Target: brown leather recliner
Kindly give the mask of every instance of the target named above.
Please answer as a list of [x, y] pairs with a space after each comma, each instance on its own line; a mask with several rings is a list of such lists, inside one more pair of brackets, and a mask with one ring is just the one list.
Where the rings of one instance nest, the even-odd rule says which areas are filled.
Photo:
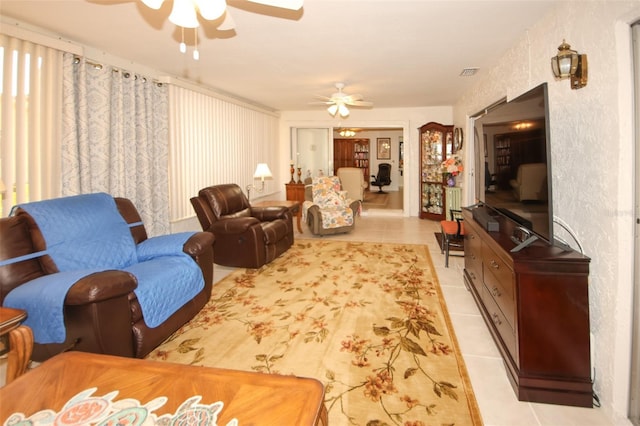
[[[191, 236], [183, 246], [183, 251], [191, 256], [200, 267], [204, 280], [204, 289], [155, 328], [148, 328], [134, 291], [137, 286], [137, 279], [131, 274], [121, 270], [110, 270], [94, 273], [78, 280], [70, 289], [65, 298], [63, 310], [66, 333], [66, 339], [63, 343], [35, 344], [32, 359], [36, 361], [42, 361], [66, 350], [72, 350], [121, 356], [143, 358], [180, 327], [196, 315], [210, 298], [213, 275], [213, 247], [214, 238], [210, 233], [198, 232]], [[25, 210], [17, 209], [15, 216], [0, 219], [0, 261], [29, 255], [46, 249], [44, 238], [35, 220]], [[50, 255], [44, 255], [0, 266], [0, 303], [4, 302], [6, 295], [15, 288], [36, 278], [59, 271]], [[136, 224], [130, 228], [136, 246], [147, 239], [146, 230], [136, 209], [129, 199], [115, 198], [118, 210], [128, 224]]]
[[214, 254], [214, 260], [216, 264], [233, 267], [258, 268], [272, 261], [291, 247], [294, 241], [294, 232], [291, 212], [285, 207], [252, 207], [239, 186], [235, 184], [222, 184], [201, 189], [196, 197], [190, 199], [204, 232], [209, 231], [215, 235]]

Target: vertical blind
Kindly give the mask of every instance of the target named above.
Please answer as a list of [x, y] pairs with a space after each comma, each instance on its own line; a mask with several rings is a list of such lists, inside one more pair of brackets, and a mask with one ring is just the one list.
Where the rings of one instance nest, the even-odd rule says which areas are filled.
[[[271, 168], [276, 164], [278, 140], [278, 116], [252, 109], [172, 84], [169, 88], [170, 118], [170, 212], [171, 222], [195, 216], [190, 200], [202, 188], [217, 184], [236, 183], [245, 191], [247, 185], [254, 183], [253, 176], [257, 163], [267, 163]], [[265, 193], [274, 192], [275, 180], [265, 181]], [[251, 191], [252, 199], [256, 193]]]
[[2, 196], [1, 216], [6, 216], [13, 204], [56, 197], [60, 195], [60, 146], [61, 132], [60, 128], [62, 68], [62, 52], [57, 50], [5, 35], [0, 33], [0, 70], [2, 81], [0, 96], [0, 177], [6, 188], [5, 192]]

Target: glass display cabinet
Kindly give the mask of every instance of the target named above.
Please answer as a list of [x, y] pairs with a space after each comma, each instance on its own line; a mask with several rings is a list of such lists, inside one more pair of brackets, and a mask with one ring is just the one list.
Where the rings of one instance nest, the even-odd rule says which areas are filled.
[[420, 219], [443, 220], [446, 214], [445, 209], [446, 204], [445, 195], [445, 184], [441, 163], [453, 154], [453, 126], [430, 122], [419, 128], [420, 146]]

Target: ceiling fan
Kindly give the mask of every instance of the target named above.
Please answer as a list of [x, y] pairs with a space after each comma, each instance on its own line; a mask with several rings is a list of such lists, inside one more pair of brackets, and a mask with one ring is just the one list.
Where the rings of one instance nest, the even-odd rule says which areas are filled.
[[[173, 0], [173, 5], [169, 20], [176, 25], [186, 28], [197, 28], [199, 24], [197, 17], [198, 12], [203, 19], [211, 21], [221, 17], [225, 14], [224, 20], [218, 28], [221, 30], [229, 30], [234, 28], [235, 24], [228, 11], [225, 15], [227, 5], [226, 0]], [[303, 0], [246, 0], [246, 1], [268, 6], [292, 10], [299, 10], [303, 5]], [[140, 0], [147, 6], [153, 9], [159, 9], [166, 0]]]
[[334, 116], [339, 113], [340, 117], [347, 117], [349, 114], [349, 110], [347, 106], [364, 107], [372, 107], [373, 103], [371, 102], [363, 101], [363, 95], [359, 94], [349, 95], [342, 91], [345, 87], [344, 83], [335, 83], [335, 87], [338, 90], [329, 97], [319, 95], [315, 96], [323, 101], [319, 102], [313, 102], [317, 104], [324, 104], [329, 105], [327, 110], [330, 115]]

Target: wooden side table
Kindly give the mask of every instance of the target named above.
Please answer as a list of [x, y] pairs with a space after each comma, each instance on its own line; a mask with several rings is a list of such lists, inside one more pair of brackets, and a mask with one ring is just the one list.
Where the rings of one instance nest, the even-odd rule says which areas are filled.
[[[305, 199], [305, 183], [285, 183], [286, 191], [286, 199], [290, 201], [298, 201], [301, 207]], [[302, 213], [301, 209], [297, 212], [298, 229], [302, 234], [302, 231], [300, 226], [300, 222]]]
[[297, 201], [285, 200], [277, 200], [275, 201], [271, 200], [267, 200], [251, 204], [255, 207], [284, 207], [288, 208], [292, 215], [296, 216], [297, 222], [297, 227], [299, 232], [303, 233], [301, 225], [301, 203]]
[[21, 323], [26, 319], [27, 313], [23, 310], [4, 307], [0, 307], [0, 336], [5, 342], [5, 349], [8, 345], [7, 367], [5, 383], [9, 383], [25, 372], [29, 364], [33, 349], [33, 334], [30, 328]]
[[[159, 408], [152, 407], [156, 415], [176, 413], [184, 402], [196, 395], [201, 396], [201, 404], [212, 404], [220, 400], [224, 404], [216, 424], [225, 425], [232, 419], [237, 418], [239, 425], [276, 425], [327, 426], [327, 412], [324, 402], [324, 386], [316, 379], [224, 369], [211, 368], [86, 353], [73, 351], [60, 354], [48, 360], [0, 390], [0, 422], [18, 412], [28, 417], [45, 410], [61, 411], [71, 398], [87, 389], [94, 388], [97, 399], [116, 391], [115, 402], [130, 398], [144, 404], [163, 396], [167, 399]], [[78, 410], [76, 414], [81, 415], [87, 412]], [[99, 407], [99, 401], [95, 401], [94, 407]], [[198, 419], [195, 414], [190, 418]]]

